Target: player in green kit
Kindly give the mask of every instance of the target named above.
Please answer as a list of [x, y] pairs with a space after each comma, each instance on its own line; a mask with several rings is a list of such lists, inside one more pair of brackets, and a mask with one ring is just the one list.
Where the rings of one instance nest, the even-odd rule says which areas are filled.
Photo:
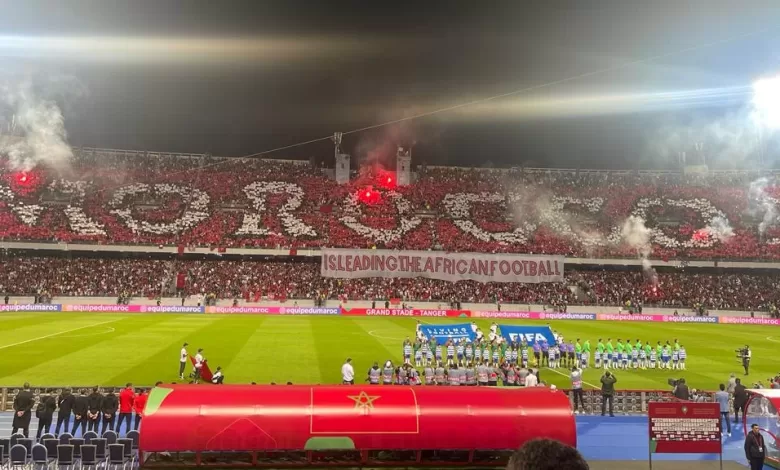
[[644, 347], [645, 351], [646, 359], [645, 363], [644, 368], [649, 368], [650, 366], [650, 360], [651, 354], [653, 350], [652, 346], [647, 342]]
[[637, 358], [636, 363], [633, 368], [642, 368], [643, 361], [642, 361], [641, 357], [643, 350], [641, 341], [637, 338], [634, 348], [635, 353], [634, 357], [636, 357]]
[[602, 359], [606, 363], [605, 351], [605, 347], [603, 341], [599, 339], [597, 344], [595, 358], [595, 368], [600, 369]]
[[607, 355], [607, 359], [605, 362], [604, 367], [605, 369], [614, 368], [615, 363], [614, 348], [610, 338], [608, 338], [606, 346]]
[[586, 340], [583, 345], [583, 351], [582, 368], [588, 368], [589, 366], [590, 355], [591, 349], [590, 341]]
[[579, 368], [582, 361], [582, 351], [583, 351], [581, 343], [579, 338], [577, 338], [575, 345], [575, 357], [576, 363], [575, 363]]
[[616, 345], [617, 358], [616, 363], [617, 361], [617, 368], [620, 369], [624, 368], [624, 361], [626, 361], [625, 364], [627, 364], [625, 353], [625, 346], [619, 338]]
[[[656, 354], [658, 361], [660, 361], [662, 356], [663, 348], [660, 341], [657, 342], [656, 350]], [[661, 368], [660, 365], [659, 363], [659, 368]]]

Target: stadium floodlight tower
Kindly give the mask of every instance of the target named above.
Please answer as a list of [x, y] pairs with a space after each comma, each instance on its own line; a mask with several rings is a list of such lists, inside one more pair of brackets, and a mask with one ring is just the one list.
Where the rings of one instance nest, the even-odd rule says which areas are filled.
[[411, 184], [411, 148], [405, 148], [399, 145], [397, 152], [397, 159], [396, 168], [397, 176], [396, 178], [398, 186], [407, 186]]
[[344, 184], [350, 181], [350, 162], [351, 158], [349, 154], [342, 153], [341, 146], [342, 138], [343, 134], [340, 132], [335, 132], [332, 138], [334, 144], [335, 166], [335, 179], [338, 184]]

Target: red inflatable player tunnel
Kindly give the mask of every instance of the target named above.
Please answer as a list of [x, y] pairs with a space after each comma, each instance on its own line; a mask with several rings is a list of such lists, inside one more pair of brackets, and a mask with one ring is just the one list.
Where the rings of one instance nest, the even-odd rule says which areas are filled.
[[140, 451], [145, 453], [166, 452], [244, 452], [346, 449], [361, 451], [390, 450], [515, 450], [529, 439], [543, 437], [555, 439], [576, 447], [576, 426], [569, 402], [564, 393], [543, 387], [524, 389], [518, 388], [371, 386], [215, 386], [173, 385], [156, 388], [150, 393], [140, 436]]

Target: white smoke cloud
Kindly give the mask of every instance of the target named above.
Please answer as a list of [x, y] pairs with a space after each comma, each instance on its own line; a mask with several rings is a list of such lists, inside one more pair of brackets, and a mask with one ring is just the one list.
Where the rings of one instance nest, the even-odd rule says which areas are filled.
[[645, 222], [641, 217], [635, 216], [631, 216], [626, 219], [621, 228], [621, 237], [624, 243], [636, 251], [638, 256], [641, 260], [642, 268], [646, 276], [651, 280], [654, 285], [657, 284], [657, 275], [649, 258], [652, 252], [651, 237], [651, 231], [646, 227]]
[[709, 225], [704, 229], [713, 237], [723, 243], [727, 241], [734, 236], [734, 231], [726, 218], [720, 216], [716, 216], [711, 221]]
[[763, 218], [758, 226], [759, 234], [764, 235], [766, 229], [774, 225], [778, 216], [778, 212], [776, 202], [766, 191], [770, 181], [766, 178], [761, 178], [750, 183], [748, 190], [748, 211], [751, 215]]
[[755, 110], [746, 106], [715, 118], [711, 112], [694, 116], [686, 115], [686, 120], [667, 116], [661, 124], [650, 131], [647, 136], [644, 158], [649, 161], [675, 163], [679, 161], [681, 151], [685, 153], [685, 163], [689, 165], [706, 164], [720, 168], [742, 168], [754, 166], [754, 162], [759, 154], [771, 155], [777, 143], [761, 127], [756, 118]]
[[643, 218], [636, 216], [631, 216], [626, 219], [621, 228], [621, 236], [623, 241], [629, 246], [637, 251], [637, 254], [643, 258], [648, 258], [651, 252], [651, 246], [650, 242], [651, 234], [650, 230], [646, 227]]
[[41, 164], [58, 169], [66, 169], [73, 156], [72, 149], [68, 143], [62, 111], [56, 102], [39, 93], [31, 79], [17, 81], [13, 79], [0, 84], [0, 101], [13, 112], [14, 121], [21, 138], [0, 140], [0, 153], [8, 156], [11, 167], [17, 170], [28, 171]]

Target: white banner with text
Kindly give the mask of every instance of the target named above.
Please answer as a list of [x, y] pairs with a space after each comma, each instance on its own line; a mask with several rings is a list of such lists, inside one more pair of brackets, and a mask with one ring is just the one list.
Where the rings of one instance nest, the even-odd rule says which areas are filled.
[[411, 278], [420, 277], [450, 281], [473, 280], [481, 282], [513, 282], [530, 283], [557, 282], [563, 280], [564, 256], [550, 256], [510, 254], [458, 253], [419, 251], [361, 250], [322, 248], [321, 276], [332, 278]]

